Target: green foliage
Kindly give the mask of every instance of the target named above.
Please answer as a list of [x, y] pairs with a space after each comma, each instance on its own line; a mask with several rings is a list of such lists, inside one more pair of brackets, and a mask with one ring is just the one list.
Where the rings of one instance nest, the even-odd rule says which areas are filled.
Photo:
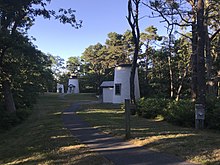
[[142, 98], [138, 101], [137, 114], [140, 116], [145, 117], [143, 118], [153, 119], [157, 117], [158, 115], [162, 115], [163, 117], [164, 113], [164, 109], [166, 106], [168, 101], [166, 99], [156, 98], [150, 98], [146, 99]]
[[22, 108], [24, 109], [20, 109], [16, 111], [16, 115], [18, 119], [19, 118], [22, 122], [23, 121], [28, 118], [32, 111], [30, 110], [32, 109], [26, 108]]
[[193, 127], [195, 123], [195, 118], [194, 103], [192, 101], [188, 100], [181, 100], [177, 101], [173, 101], [169, 102], [169, 103], [166, 109], [165, 110], [165, 120], [169, 122], [177, 125], [189, 127]]
[[106, 51], [106, 47], [103, 45], [99, 43], [95, 44], [97, 45], [91, 45], [87, 48], [85, 50], [83, 53], [82, 59], [87, 63], [88, 68], [88, 72], [91, 73], [97, 73], [95, 74], [99, 75], [104, 73], [104, 69], [108, 67], [106, 61], [105, 62]]
[[[189, 66], [191, 53], [190, 49], [187, 49], [191, 46], [189, 40], [182, 38], [173, 41], [171, 48], [168, 45], [168, 39], [164, 36], [161, 44], [162, 48], [155, 50], [151, 44], [157, 42], [156, 37], [158, 37], [156, 34], [156, 29], [152, 27], [149, 27], [150, 32], [142, 34], [142, 42], [146, 48], [144, 53], [140, 57], [140, 67], [139, 75], [141, 91], [141, 95], [145, 97], [158, 97], [169, 98], [171, 95], [171, 81], [174, 88], [172, 88], [173, 98], [190, 98], [190, 93], [189, 91], [190, 87], [189, 80], [190, 74], [190, 70]], [[170, 49], [172, 49], [172, 56], [170, 56]]]
[[108, 34], [108, 38], [105, 43], [107, 48], [107, 52], [106, 61], [107, 59], [110, 66], [111, 67], [117, 64], [121, 64], [130, 63], [129, 55], [131, 54], [134, 48], [133, 47], [133, 40], [131, 31], [127, 30], [124, 34], [117, 34], [119, 33], [112, 32]]
[[66, 69], [72, 74], [74, 74], [78, 75], [80, 70], [80, 66], [81, 62], [80, 64], [80, 58], [78, 57], [69, 57], [66, 63], [67, 65]]
[[51, 90], [51, 84], [54, 84], [54, 79], [52, 73], [52, 72], [49, 67], [50, 63], [48, 56], [45, 55], [41, 52], [35, 49], [35, 47], [31, 46], [31, 44], [27, 42], [27, 43], [22, 44], [21, 47], [14, 48], [14, 50], [10, 49], [7, 54], [5, 54], [8, 60], [4, 60], [5, 69], [7, 70], [7, 74], [10, 75], [11, 85], [13, 86], [12, 91], [16, 106], [18, 109], [21, 108], [28, 107], [32, 106], [35, 102], [38, 95], [40, 93]]
[[167, 52], [161, 49], [156, 51], [152, 54], [150, 56], [150, 61], [151, 61], [150, 65], [154, 66], [147, 72], [149, 72], [148, 77], [149, 86], [150, 86], [153, 92], [151, 94], [154, 98], [155, 94], [157, 97], [168, 97], [169, 95], [169, 75], [169, 71], [167, 59]]
[[[88, 74], [79, 78], [79, 84], [80, 92], [83, 93], [95, 93], [99, 94], [99, 85], [101, 84], [97, 83], [100, 81], [95, 81], [97, 78], [96, 74], [92, 73], [94, 74], [91, 73], [89, 74]], [[100, 76], [100, 80], [102, 77], [103, 76]]]
[[0, 125], [0, 131], [3, 131], [8, 130], [12, 127], [20, 123], [20, 120], [17, 118], [16, 113], [8, 113], [4, 111], [0, 111], [0, 118], [1, 116]]
[[31, 113], [30, 109], [25, 108], [23, 109], [19, 109], [14, 113], [9, 113], [1, 108], [0, 111], [0, 119], [1, 117], [0, 124], [0, 132], [2, 132], [8, 130], [17, 125], [22, 123], [30, 114]]
[[76, 28], [80, 28], [82, 23], [82, 21], [77, 22], [75, 15], [75, 10], [70, 9], [66, 10], [62, 8], [57, 11], [51, 10], [47, 10], [46, 7], [51, 1], [52, 0], [21, 0], [17, 1], [0, 1], [0, 8], [1, 14], [5, 17], [1, 17], [2, 21], [3, 25], [4, 24], [3, 28], [10, 28], [13, 30], [18, 27], [20, 31], [29, 29], [33, 24], [34, 24], [36, 15], [37, 16], [41, 16], [47, 19], [49, 19], [52, 17], [57, 20], [64, 24], [69, 24], [74, 27]]
[[218, 98], [219, 99], [213, 98], [211, 98], [207, 100], [206, 113], [206, 117], [205, 122], [207, 127], [212, 129], [216, 129], [220, 130], [220, 99]]
[[50, 68], [56, 80], [59, 81], [59, 77], [61, 76], [64, 69], [65, 69], [64, 64], [64, 59], [59, 56], [54, 56], [48, 53], [47, 55], [48, 57], [49, 62], [50, 60]]
[[[99, 92], [99, 85], [100, 87], [102, 80], [103, 75], [104, 77], [105, 69], [108, 68], [108, 64], [105, 59], [106, 55], [106, 51], [107, 51], [105, 46], [99, 43], [95, 44], [97, 45], [92, 45], [87, 48], [86, 49], [83, 54], [82, 58], [84, 61], [85, 62], [84, 67], [86, 74], [85, 78], [93, 78], [87, 81], [93, 81], [92, 85], [96, 91], [97, 92]], [[87, 86], [86, 84], [85, 88]]]
[[65, 73], [61, 74], [58, 78], [59, 81], [58, 82], [59, 84], [63, 84], [64, 86], [64, 92], [67, 92], [68, 86], [68, 82], [70, 75], [68, 73]]

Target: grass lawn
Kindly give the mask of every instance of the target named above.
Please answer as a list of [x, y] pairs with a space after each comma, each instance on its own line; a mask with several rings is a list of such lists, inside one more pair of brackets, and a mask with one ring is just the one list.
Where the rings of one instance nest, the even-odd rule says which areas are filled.
[[0, 134], [0, 165], [6, 164], [10, 165], [15, 164], [76, 164], [80, 165], [95, 164], [111, 164], [109, 161], [102, 157], [101, 157], [94, 153], [90, 152], [86, 146], [80, 143], [72, 137], [69, 131], [63, 127], [61, 115], [63, 110], [68, 107], [71, 103], [75, 101], [92, 100], [96, 100], [93, 94], [88, 95], [88, 94], [71, 95], [61, 96], [58, 94], [46, 94], [41, 96], [34, 108], [33, 112], [29, 118], [24, 122], [16, 127], [6, 132]]
[[[150, 120], [142, 118], [135, 116], [131, 116], [131, 131], [132, 137], [131, 142], [144, 147], [157, 151], [163, 152], [167, 152], [181, 157], [191, 162], [202, 164], [220, 164], [220, 132], [216, 132], [208, 130], [200, 131], [196, 131], [195, 129], [185, 128], [174, 126], [166, 122], [159, 120]], [[76, 113], [89, 122], [95, 127], [102, 129], [104, 132], [112, 134], [116, 136], [120, 136], [124, 137], [125, 132], [124, 125], [125, 125], [124, 118], [124, 113], [119, 106], [111, 104], [98, 104], [94, 105], [83, 105], [81, 110]]]

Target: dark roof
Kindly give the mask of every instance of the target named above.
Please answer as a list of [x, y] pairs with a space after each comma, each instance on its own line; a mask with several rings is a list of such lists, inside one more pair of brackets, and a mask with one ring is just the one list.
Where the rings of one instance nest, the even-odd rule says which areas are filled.
[[117, 66], [121, 67], [131, 67], [133, 65], [131, 64], [120, 64], [115, 67], [119, 67]]
[[71, 76], [70, 79], [77, 79], [77, 76]]
[[[131, 64], [118, 64], [120, 65], [116, 65], [116, 67], [131, 67], [133, 65]], [[139, 66], [137, 63], [137, 68]]]
[[77, 87], [75, 85], [71, 84], [69, 84], [68, 87]]
[[114, 86], [114, 81], [103, 81], [101, 85], [100, 86], [100, 87], [105, 88], [113, 88]]

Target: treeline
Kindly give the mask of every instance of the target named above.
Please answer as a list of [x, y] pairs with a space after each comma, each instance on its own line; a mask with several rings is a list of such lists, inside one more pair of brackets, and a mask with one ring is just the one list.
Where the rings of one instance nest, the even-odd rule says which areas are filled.
[[[39, 94], [52, 89], [55, 83], [50, 67], [51, 63], [48, 57], [40, 51], [35, 48], [25, 37], [25, 41], [21, 45], [21, 41], [16, 47], [15, 45], [6, 51], [4, 55], [4, 59], [2, 62], [3, 76], [0, 81], [2, 85], [0, 89], [0, 99], [1, 103], [0, 108], [1, 127], [5, 129], [9, 128], [14, 125], [21, 122], [24, 118], [28, 116], [30, 109], [36, 101], [36, 99]], [[11, 111], [7, 111], [8, 108]]]
[[[169, 38], [165, 36], [159, 36], [157, 33], [157, 28], [151, 26], [146, 28], [145, 32], [141, 33], [141, 47], [138, 58], [139, 76], [142, 97], [160, 97], [173, 99], [177, 101], [180, 99], [191, 99], [192, 66], [191, 59], [192, 52], [190, 39], [180, 35], [178, 39], [172, 36], [172, 44], [169, 43]], [[131, 32], [127, 30], [124, 34], [120, 34], [113, 32], [109, 33], [105, 44], [98, 43], [90, 46], [86, 49], [81, 57], [70, 57], [67, 62], [67, 68], [69, 72], [68, 74], [73, 73], [79, 76], [81, 83], [81, 90], [84, 91], [89, 90], [93, 92], [99, 93], [99, 87], [103, 80], [113, 80], [113, 73], [115, 65], [123, 63], [131, 63], [133, 49]], [[207, 96], [217, 97], [219, 94], [218, 74], [219, 70], [219, 64], [220, 60], [217, 54], [219, 48], [215, 48], [213, 51], [213, 55], [217, 57], [212, 59], [212, 70], [213, 76], [211, 86], [207, 83]], [[68, 76], [61, 75], [60, 82], [67, 84]], [[64, 81], [62, 76], [67, 78]], [[216, 43], [215, 47], [220, 47]]]

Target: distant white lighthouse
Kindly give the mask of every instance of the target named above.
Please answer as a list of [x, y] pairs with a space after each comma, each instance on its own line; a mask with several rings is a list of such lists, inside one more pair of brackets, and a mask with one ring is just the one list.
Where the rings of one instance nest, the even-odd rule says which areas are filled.
[[[113, 99], [113, 103], [123, 103], [125, 99], [130, 99], [130, 82], [131, 68], [131, 64], [123, 64], [115, 67], [114, 76], [114, 86]], [[136, 69], [135, 77], [134, 81], [134, 85], [135, 89], [134, 88], [135, 94], [135, 98], [138, 99], [140, 98], [140, 93], [139, 84], [137, 68]]]
[[[122, 64], [120, 65], [115, 67], [114, 74], [114, 81], [104, 81], [101, 85], [101, 86], [103, 89], [103, 102], [121, 103], [125, 103], [124, 102], [125, 99], [130, 99], [130, 82], [131, 68], [131, 64]], [[136, 67], [135, 80], [134, 78], [135, 96], [136, 100], [140, 98], [140, 92], [139, 85], [138, 72]]]
[[68, 94], [72, 93], [76, 94], [79, 93], [79, 82], [77, 76], [72, 76], [69, 78], [68, 85], [68, 89], [67, 93], [70, 93]]
[[57, 83], [57, 93], [64, 93], [64, 85], [62, 84]]

